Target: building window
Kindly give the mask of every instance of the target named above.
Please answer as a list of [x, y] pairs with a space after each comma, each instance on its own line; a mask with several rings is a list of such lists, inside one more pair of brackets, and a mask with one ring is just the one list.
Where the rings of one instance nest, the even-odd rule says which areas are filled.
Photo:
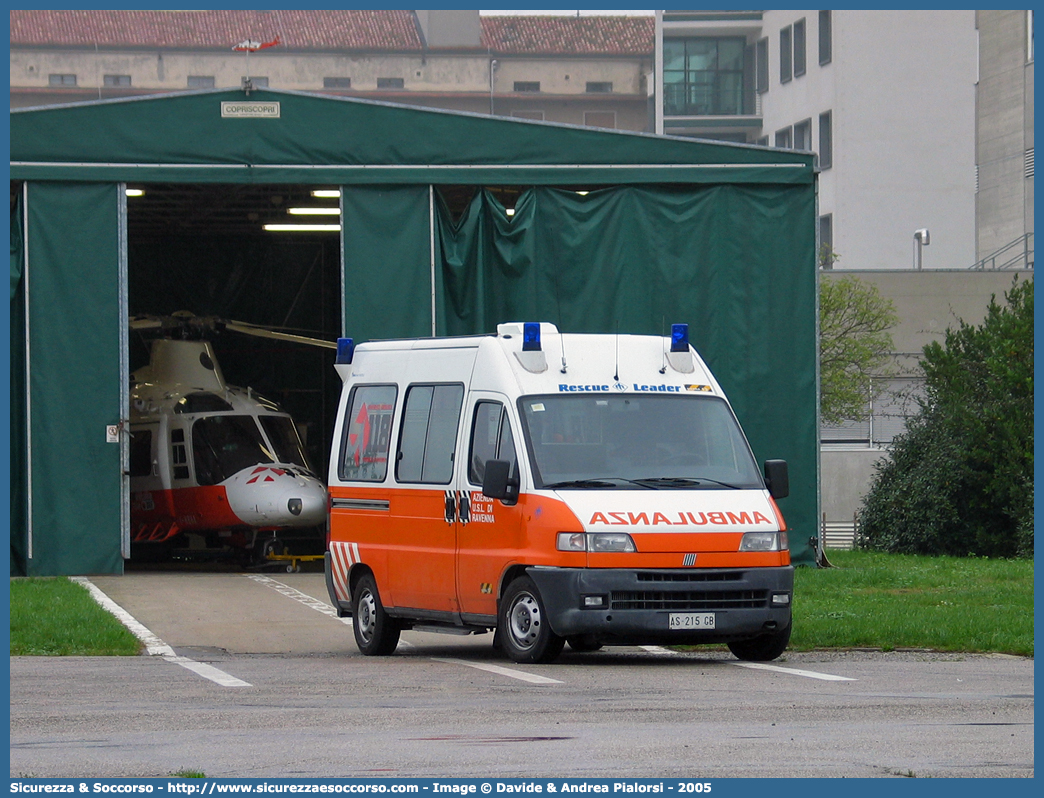
[[612, 93], [613, 89], [613, 83], [609, 81], [588, 81], [586, 84], [586, 93]]
[[819, 50], [819, 64], [824, 65], [831, 62], [832, 58], [832, 19], [830, 10], [822, 10], [818, 12], [819, 23], [818, 28]]
[[52, 74], [49, 75], [49, 86], [77, 86], [77, 76], [74, 74]]
[[782, 129], [775, 132], [775, 147], [788, 149], [792, 148], [793, 140], [793, 129], [790, 127]]
[[323, 82], [323, 89], [351, 89], [351, 77], [324, 77]]
[[832, 214], [826, 214], [819, 217], [819, 236], [820, 240], [819, 259], [819, 266], [823, 269], [831, 269], [836, 258], [833, 251], [832, 222]]
[[540, 92], [540, 81], [515, 81], [513, 84], [513, 88], [514, 92]]
[[793, 77], [793, 60], [792, 29], [790, 25], [780, 30], [780, 83], [788, 83]]
[[720, 38], [672, 39], [664, 41], [664, 110], [667, 115], [737, 115], [745, 113], [744, 74], [747, 68], [745, 40], [741, 37]]
[[215, 87], [215, 76], [196, 76], [190, 75], [187, 79], [187, 87], [191, 89], [206, 89]]
[[396, 77], [377, 77], [377, 89], [394, 90], [399, 90], [404, 89], [404, 79]]
[[804, 75], [806, 71], [806, 20], [803, 18], [793, 24], [793, 73], [795, 77]]
[[759, 94], [767, 92], [769, 88], [769, 69], [768, 38], [765, 37], [757, 41], [755, 58], [756, 62], [756, 78], [755, 89]]
[[538, 121], [544, 121], [544, 112], [541, 110], [518, 110], [511, 112], [511, 116], [514, 118], [524, 119]]
[[793, 132], [793, 143], [794, 149], [806, 151], [812, 151], [813, 147], [812, 142], [812, 121], [810, 118], [794, 125]]
[[766, 147], [769, 146], [769, 138], [766, 134], [766, 136], [759, 137], [757, 141], [757, 145]]
[[1027, 63], [1032, 63], [1034, 60], [1034, 13], [1032, 9], [1027, 10]]
[[244, 76], [241, 83], [245, 84], [249, 80], [252, 84], [254, 88], [269, 88], [269, 79], [267, 76], [261, 77], [248, 77]]
[[107, 87], [131, 87], [131, 75], [104, 74], [103, 79], [103, 85]]
[[584, 111], [584, 125], [587, 126], [612, 129], [616, 129], [616, 112], [610, 111]]
[[832, 111], [827, 111], [819, 115], [819, 167], [824, 170], [832, 167]]

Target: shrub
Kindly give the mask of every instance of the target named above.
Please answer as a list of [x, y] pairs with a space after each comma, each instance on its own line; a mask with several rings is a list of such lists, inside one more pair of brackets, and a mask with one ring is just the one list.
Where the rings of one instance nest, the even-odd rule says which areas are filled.
[[976, 328], [961, 321], [957, 329], [947, 330], [944, 345], [934, 342], [924, 348], [925, 396], [906, 433], [896, 438], [889, 456], [880, 462], [860, 515], [860, 544], [867, 548], [904, 553], [1031, 557], [1033, 548], [1033, 283], [1015, 281], [1003, 307], [992, 297], [985, 321]]

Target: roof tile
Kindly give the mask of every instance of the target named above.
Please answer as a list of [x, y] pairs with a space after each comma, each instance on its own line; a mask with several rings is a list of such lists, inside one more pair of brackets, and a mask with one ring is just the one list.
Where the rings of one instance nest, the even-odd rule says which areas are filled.
[[[244, 39], [269, 41], [279, 34], [282, 45], [291, 50], [343, 50], [417, 52], [424, 50], [414, 13], [407, 10], [231, 10], [173, 11], [96, 10], [10, 10], [10, 43], [14, 46], [179, 48], [183, 49], [230, 49]], [[474, 50], [505, 54], [649, 56], [653, 52], [654, 30], [652, 17], [586, 16], [482, 16], [482, 45]]]

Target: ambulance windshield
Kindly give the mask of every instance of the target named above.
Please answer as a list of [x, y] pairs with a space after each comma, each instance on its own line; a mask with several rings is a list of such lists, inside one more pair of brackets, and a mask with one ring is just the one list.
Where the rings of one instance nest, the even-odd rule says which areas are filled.
[[572, 394], [522, 397], [519, 405], [537, 488], [618, 489], [760, 489], [764, 487], [748, 445], [729, 407], [721, 398], [710, 396], [657, 396]]

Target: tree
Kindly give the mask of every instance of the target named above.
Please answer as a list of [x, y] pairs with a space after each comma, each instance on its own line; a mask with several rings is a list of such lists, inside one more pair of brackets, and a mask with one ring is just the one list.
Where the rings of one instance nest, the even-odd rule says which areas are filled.
[[892, 302], [881, 296], [877, 287], [849, 276], [837, 279], [822, 279], [820, 290], [820, 390], [821, 414], [824, 421], [833, 424], [864, 416], [871, 398], [871, 377], [885, 375], [894, 348], [890, 331], [899, 321]]
[[892, 552], [1010, 557], [1033, 555], [1033, 283], [1016, 280], [1001, 306], [992, 296], [985, 320], [977, 327], [961, 321], [956, 329], [947, 329], [943, 345], [933, 341], [923, 349], [924, 395], [906, 433], [896, 438], [889, 456], [877, 466], [875, 477], [860, 514], [862, 545]]

